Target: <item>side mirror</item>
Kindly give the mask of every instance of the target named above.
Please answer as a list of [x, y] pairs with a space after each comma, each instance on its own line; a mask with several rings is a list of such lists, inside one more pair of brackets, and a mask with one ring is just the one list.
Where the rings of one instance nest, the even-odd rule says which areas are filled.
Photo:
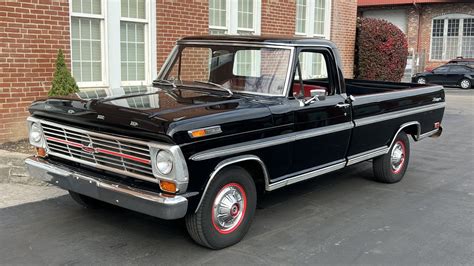
[[312, 98], [315, 97], [318, 99], [316, 100], [322, 101], [326, 99], [326, 90], [324, 89], [314, 89], [310, 91], [311, 96]]
[[326, 99], [326, 90], [324, 89], [314, 89], [310, 91], [311, 95], [311, 98], [305, 101], [300, 101], [300, 106], [306, 106], [316, 101], [322, 101]]

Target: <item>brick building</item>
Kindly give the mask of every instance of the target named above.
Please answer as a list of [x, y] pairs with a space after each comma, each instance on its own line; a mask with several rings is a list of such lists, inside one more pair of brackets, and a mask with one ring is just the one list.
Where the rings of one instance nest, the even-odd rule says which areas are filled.
[[133, 87], [150, 84], [176, 41], [180, 37], [188, 35], [223, 34], [287, 35], [317, 36], [333, 40], [339, 47], [343, 58], [345, 75], [352, 76], [357, 4], [355, 0], [154, 0], [0, 0], [0, 143], [26, 137], [25, 119], [28, 115], [27, 108], [32, 101], [45, 96], [51, 84], [55, 58], [59, 48], [64, 50], [67, 61], [84, 97], [103, 96], [114, 90], [122, 90], [126, 93], [135, 92]]
[[412, 73], [422, 71], [425, 69], [431, 69], [445, 63], [451, 59], [461, 56], [465, 58], [474, 58], [474, 0], [457, 1], [453, 0], [358, 0], [358, 15], [364, 17], [370, 17], [384, 19], [389, 21], [398, 26], [407, 35], [410, 54], [413, 60], [409, 60], [408, 66]]

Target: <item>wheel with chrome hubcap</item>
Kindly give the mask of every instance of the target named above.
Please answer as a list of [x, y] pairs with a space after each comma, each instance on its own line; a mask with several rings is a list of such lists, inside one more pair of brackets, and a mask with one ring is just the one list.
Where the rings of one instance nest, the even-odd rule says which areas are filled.
[[416, 78], [418, 79], [416, 80], [418, 84], [426, 84], [426, 78], [422, 77], [418, 77], [420, 78]]
[[392, 149], [391, 156], [391, 167], [392, 173], [397, 174], [400, 172], [404, 165], [405, 159], [405, 146], [403, 142], [401, 141], [397, 141], [394, 145]]
[[237, 183], [231, 183], [226, 185], [220, 190], [215, 199], [213, 204], [212, 213], [212, 221], [214, 226], [217, 231], [223, 234], [228, 234], [234, 231], [239, 226], [243, 219], [246, 209], [247, 200], [245, 192], [241, 185]]
[[463, 89], [467, 89], [471, 88], [472, 85], [471, 80], [467, 79], [462, 79], [460, 82], [460, 87]]
[[187, 228], [190, 235], [198, 244], [214, 249], [219, 249], [227, 247], [237, 243], [244, 237], [250, 226], [256, 207], [256, 203], [257, 195], [254, 180], [246, 170], [237, 166], [231, 166], [223, 169], [213, 178], [206, 191], [199, 207], [196, 211], [187, 215], [185, 219]]
[[400, 132], [394, 141], [388, 153], [374, 159], [373, 164], [374, 176], [377, 181], [385, 183], [395, 183], [400, 181], [403, 177], [406, 171], [408, 165], [410, 152], [409, 147], [410, 149], [408, 136], [404, 132]]

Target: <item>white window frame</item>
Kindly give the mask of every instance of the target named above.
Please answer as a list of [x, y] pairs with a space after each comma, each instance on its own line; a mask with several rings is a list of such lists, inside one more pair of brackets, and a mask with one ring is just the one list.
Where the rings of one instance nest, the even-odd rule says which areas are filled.
[[[448, 20], [455, 19], [459, 20], [458, 44], [457, 51], [457, 55], [455, 56], [460, 56], [462, 53], [462, 46], [463, 32], [464, 24], [463, 26], [464, 19], [473, 19], [474, 16], [466, 14], [450, 14], [446, 15], [435, 17], [431, 20], [430, 37], [430, 50], [429, 55], [430, 61], [439, 62], [449, 61], [454, 58], [447, 58], [447, 49], [448, 35], [447, 37], [448, 29]], [[432, 34], [435, 20], [444, 20], [443, 39], [443, 49], [441, 59], [432, 59], [433, 38]]]
[[261, 0], [253, 0], [253, 29], [247, 28], [238, 28], [238, 0], [226, 0], [226, 27], [218, 26], [213, 26], [209, 25], [209, 29], [220, 30], [226, 30], [228, 35], [237, 35], [239, 31], [253, 32], [252, 36], [253, 35], [261, 35]]
[[[306, 0], [306, 10], [305, 32], [296, 32], [296, 23], [295, 25], [295, 36], [314, 37], [321, 37], [329, 40], [330, 38], [331, 18], [330, 13], [331, 15], [331, 8], [332, 0], [325, 0], [325, 9], [324, 14], [325, 18], [324, 25], [324, 34], [316, 34], [314, 29], [315, 19], [315, 12], [316, 0]], [[311, 54], [303, 54], [302, 62], [305, 68], [311, 73], [313, 72], [313, 63], [311, 57], [310, 59]], [[295, 22], [296, 22], [296, 13], [295, 15]], [[295, 0], [295, 6], [297, 4]]]
[[[322, 37], [329, 40], [330, 39], [331, 19], [332, 0], [325, 0], [325, 9], [324, 34], [316, 34], [314, 29], [315, 15], [314, 13], [316, 4], [316, 0], [306, 0], [306, 21], [305, 28], [306, 32], [297, 32], [295, 23], [295, 35], [299, 36], [314, 37]], [[296, 7], [296, 0], [295, 5]], [[295, 19], [296, 22], [296, 16]]]
[[[150, 54], [151, 54], [149, 41], [152, 33], [150, 29], [152, 13], [150, 3], [151, 1], [146, 1], [145, 8], [145, 19], [120, 17], [120, 21], [138, 23], [144, 24], [144, 44], [145, 54], [144, 52], [145, 60], [145, 80], [141, 81], [121, 81], [121, 86], [139, 86], [148, 85], [152, 83], [152, 78], [150, 70], [151, 69], [150, 62]], [[121, 50], [120, 44], [118, 44], [118, 50]]]
[[[224, 27], [213, 26], [209, 25], [209, 30], [225, 30], [227, 35], [238, 35], [242, 31], [251, 33], [251, 35], [261, 35], [261, 0], [253, 0], [253, 28], [238, 28], [238, 8], [239, 0], [226, 0], [226, 26]], [[260, 56], [252, 56], [252, 65], [260, 65]], [[260, 69], [252, 68], [251, 73], [252, 76], [260, 76]]]
[[[121, 4], [120, 0], [108, 1], [110, 0], [101, 0], [101, 15], [87, 14], [72, 12], [72, 0], [69, 0], [69, 7], [70, 12], [69, 21], [70, 29], [72, 25], [72, 17], [94, 18], [101, 19], [101, 38], [102, 82], [76, 82], [80, 89], [93, 88], [108, 88], [112, 91], [123, 86], [144, 86], [151, 85], [157, 74], [157, 63], [156, 59], [157, 55], [156, 36], [156, 0], [146, 0], [146, 19], [147, 23], [145, 26], [145, 81], [121, 81], [120, 25], [120, 21], [135, 22], [143, 23], [144, 19], [124, 18], [121, 17]], [[70, 32], [70, 46], [72, 50], [72, 29]], [[72, 51], [70, 57], [72, 63]]]
[[72, 18], [74, 17], [78, 18], [95, 19], [100, 19], [101, 57], [102, 81], [82, 82], [77, 82], [78, 87], [82, 88], [93, 87], [106, 87], [108, 84], [107, 75], [108, 77], [107, 56], [107, 45], [105, 45], [105, 38], [107, 31], [107, 26], [106, 19], [107, 15], [106, 11], [107, 5], [107, 1], [101, 1], [101, 15], [93, 14], [81, 13], [73, 12], [72, 4], [72, 0], [69, 3], [69, 10], [71, 10], [69, 18], [70, 32], [70, 39], [69, 37], [71, 52], [70, 51], [71, 61], [71, 73], [73, 73], [72, 67], [73, 69], [72, 48]]

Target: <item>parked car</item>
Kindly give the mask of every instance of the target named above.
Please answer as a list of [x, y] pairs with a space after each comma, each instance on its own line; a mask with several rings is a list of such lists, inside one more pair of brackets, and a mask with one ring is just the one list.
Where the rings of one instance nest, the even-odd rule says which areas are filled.
[[445, 94], [442, 86], [343, 79], [341, 59], [333, 42], [321, 39], [256, 37], [252, 36], [205, 36], [180, 39], [164, 65], [152, 87], [135, 94], [120, 94], [97, 99], [81, 99], [76, 95], [69, 97], [54, 97], [34, 102], [29, 109], [31, 115], [28, 119], [30, 142], [37, 150], [37, 155], [27, 159], [26, 164], [31, 175], [69, 191], [73, 199], [83, 206], [92, 207], [105, 202], [164, 219], [185, 219], [188, 232], [197, 243], [213, 249], [219, 249], [238, 243], [247, 232], [254, 216], [258, 195], [331, 172], [363, 161], [372, 160], [375, 180], [386, 183], [400, 182], [407, 170], [411, 154], [409, 136], [415, 141], [440, 135], [445, 105]]
[[416, 74], [412, 77], [412, 82], [420, 84], [425, 84], [429, 83], [442, 85], [447, 86], [458, 86], [463, 89], [467, 89], [471, 88], [474, 80], [474, 68], [471, 66], [470, 61], [458, 61], [454, 60], [446, 64], [434, 69], [430, 71], [425, 72]]

